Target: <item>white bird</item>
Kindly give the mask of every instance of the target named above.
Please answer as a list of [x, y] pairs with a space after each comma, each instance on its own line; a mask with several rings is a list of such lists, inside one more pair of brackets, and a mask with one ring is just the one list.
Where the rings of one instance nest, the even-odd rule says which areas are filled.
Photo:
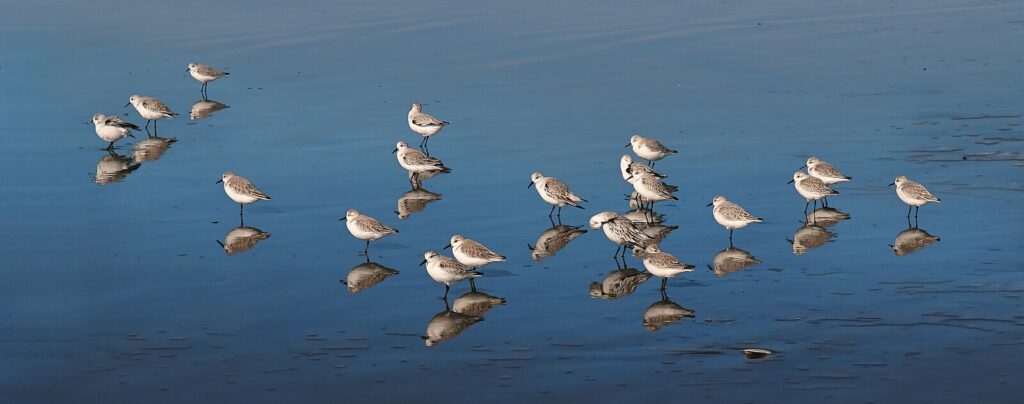
[[620, 159], [620, 172], [623, 179], [628, 181], [629, 177], [636, 174], [650, 173], [659, 178], [666, 178], [666, 176], [657, 172], [652, 168], [639, 162], [635, 162], [630, 154], [624, 154]]
[[558, 215], [559, 219], [562, 206], [572, 206], [580, 209], [584, 209], [578, 202], [589, 202], [574, 193], [561, 181], [553, 177], [546, 177], [540, 172], [533, 172], [531, 175], [531, 182], [528, 186], [528, 188], [532, 187], [536, 185], [537, 191], [541, 198], [546, 202], [552, 205], [552, 209], [549, 213], [549, 219], [554, 213], [555, 207], [558, 207]]
[[151, 121], [154, 125], [154, 133], [156, 130], [156, 120], [163, 119], [172, 119], [179, 114], [172, 111], [162, 102], [155, 98], [146, 96], [132, 95], [125, 107], [132, 104], [142, 118], [148, 119], [145, 128], [148, 133], [148, 126]]
[[904, 176], [898, 176], [893, 183], [888, 186], [896, 186], [896, 193], [900, 200], [909, 205], [907, 218], [909, 218], [911, 209], [917, 207], [915, 214], [916, 219], [920, 207], [930, 202], [939, 203], [941, 199], [933, 195], [921, 184], [913, 181]]
[[424, 259], [420, 264], [422, 267], [426, 263], [426, 269], [429, 276], [437, 282], [445, 285], [445, 292], [444, 299], [446, 299], [451, 285], [464, 280], [470, 280], [472, 289], [475, 290], [475, 285], [472, 284], [472, 280], [483, 275], [483, 273], [478, 272], [472, 267], [465, 265], [450, 257], [440, 255], [434, 251], [427, 251], [424, 255]]
[[216, 183], [223, 183], [224, 190], [228, 197], [240, 205], [240, 214], [241, 216], [245, 205], [253, 203], [259, 200], [270, 200], [271, 197], [258, 189], [247, 179], [232, 172], [228, 171], [222, 174], [222, 179]]
[[208, 83], [231, 74], [229, 73], [221, 71], [209, 66], [196, 63], [188, 63], [187, 70], [194, 79], [202, 83], [201, 89], [201, 93], [206, 100], [207, 93], [206, 92]]
[[645, 268], [652, 274], [662, 278], [661, 290], [664, 290], [668, 278], [674, 277], [686, 272], [692, 272], [695, 266], [683, 263], [669, 253], [662, 252], [657, 245], [650, 245], [642, 250], [638, 247], [634, 247], [634, 253], [642, 257]]
[[653, 167], [655, 161], [662, 159], [670, 154], [678, 153], [678, 151], [668, 148], [663, 145], [657, 140], [648, 138], [638, 135], [632, 135], [629, 143], [624, 147], [632, 147], [633, 152], [638, 156], [649, 161], [649, 165]]
[[805, 213], [811, 200], [815, 201], [815, 206], [818, 200], [831, 195], [838, 195], [838, 192], [831, 189], [821, 180], [815, 177], [809, 175], [801, 171], [794, 172], [793, 179], [787, 183], [793, 183], [796, 190], [807, 202], [805, 205]]
[[729, 230], [730, 247], [732, 244], [732, 238], [733, 230], [745, 227], [751, 223], [758, 222], [763, 222], [762, 218], [754, 216], [737, 204], [730, 201], [721, 195], [717, 195], [713, 199], [707, 206], [714, 206], [713, 211], [713, 218], [722, 226]]
[[461, 235], [453, 235], [450, 240], [450, 243], [443, 248], [446, 249], [451, 248], [456, 260], [475, 269], [494, 262], [502, 262], [506, 261], [506, 257], [499, 255], [480, 243], [471, 239], [466, 238]]
[[370, 216], [361, 213], [355, 209], [349, 209], [346, 213], [345, 217], [338, 219], [341, 221], [346, 221], [347, 230], [356, 238], [365, 241], [364, 255], [368, 254], [369, 242], [394, 234], [398, 234], [398, 230], [385, 225], [376, 219]]
[[657, 177], [649, 172], [631, 175], [627, 180], [634, 188], [643, 201], [652, 203], [665, 200], [679, 200], [679, 198], [673, 195], [669, 187], [665, 184]]
[[142, 130], [136, 125], [125, 121], [116, 115], [108, 116], [101, 113], [95, 113], [92, 119], [97, 136], [103, 140], [109, 142], [107, 150], [113, 150], [115, 142], [126, 137], [134, 137], [130, 130]]
[[849, 181], [853, 178], [845, 175], [837, 169], [831, 164], [821, 160], [816, 157], [811, 157], [807, 159], [805, 166], [800, 168], [806, 167], [809, 174], [821, 180], [827, 185]]
[[403, 168], [410, 172], [410, 182], [415, 186], [416, 182], [419, 178], [420, 174], [436, 172], [448, 173], [451, 170], [443, 165], [445, 164], [439, 159], [425, 155], [423, 152], [409, 147], [403, 140], [396, 143], [396, 149], [391, 153], [395, 153], [399, 163]]
[[450, 124], [450, 122], [439, 120], [428, 114], [422, 112], [422, 105], [418, 102], [414, 102], [407, 116], [408, 124], [411, 130], [423, 137], [421, 141], [420, 147], [426, 147], [429, 137], [439, 132], [444, 127]]
[[627, 218], [610, 211], [605, 211], [592, 216], [589, 221], [589, 225], [591, 229], [595, 229], [601, 228], [608, 239], [617, 245], [617, 250], [613, 256], [618, 256], [621, 247], [623, 257], [628, 247], [632, 246], [644, 248], [655, 243], [655, 239], [640, 230]]

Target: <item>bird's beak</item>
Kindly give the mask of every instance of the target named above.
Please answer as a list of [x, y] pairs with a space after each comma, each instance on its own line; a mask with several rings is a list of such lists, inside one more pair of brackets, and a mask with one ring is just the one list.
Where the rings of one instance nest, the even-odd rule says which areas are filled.
[[398, 148], [395, 148], [391, 153], [393, 154], [397, 152], [398, 150]]
[[528, 187], [528, 189], [532, 187], [535, 184], [531, 181], [528, 185], [527, 189]]
[[804, 165], [803, 165], [797, 168], [799, 169], [803, 169], [807, 167], [805, 163]]
[[339, 221], [346, 221], [347, 219], [347, 217], [343, 217], [339, 218]]
[[218, 183], [218, 184], [223, 182], [223, 179], [219, 180], [216, 182], [214, 183]]
[[187, 67], [186, 70], [186, 72], [190, 71], [190, 68]]
[[535, 248], [528, 243], [528, 245], [527, 245], [529, 250], [533, 251], [534, 249]]
[[94, 122], [91, 121], [86, 121], [88, 122], [84, 122], [84, 124], [89, 124]]
[[633, 175], [632, 174], [630, 175], [626, 178], [626, 181], [628, 181], [633, 178]]
[[627, 143], [624, 147], [630, 147], [631, 145], [631, 143]]
[[442, 248], [445, 250], [446, 250], [452, 247], [452, 246], [450, 243], [448, 244], [444, 247]]
[[706, 207], [709, 207], [713, 205], [713, 202], [708, 204], [707, 203]]
[[129, 106], [130, 105], [131, 105], [130, 101], [128, 104], [127, 102], [124, 106], [125, 108]]
[[223, 248], [225, 245], [219, 240], [215, 240], [215, 242]]
[[419, 266], [423, 266], [427, 261], [425, 258], [419, 265]]
[[795, 182], [794, 178], [793, 180], [792, 178], [791, 180], [787, 182], [787, 184], [791, 184]]
[[895, 185], [894, 181], [893, 183], [888, 184], [888, 186], [894, 186]]

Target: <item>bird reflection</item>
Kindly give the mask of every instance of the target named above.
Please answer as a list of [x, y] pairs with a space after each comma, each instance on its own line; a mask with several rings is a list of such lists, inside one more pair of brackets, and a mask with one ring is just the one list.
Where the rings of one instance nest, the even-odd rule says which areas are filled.
[[632, 208], [631, 210], [624, 213], [622, 215], [636, 224], [651, 224], [655, 225], [660, 224], [664, 221], [664, 215], [656, 213], [647, 208]]
[[567, 246], [571, 241], [588, 231], [578, 226], [572, 226], [559, 224], [545, 230], [538, 238], [535, 245], [532, 246], [528, 244], [533, 259], [538, 262], [545, 258], [553, 255]]
[[651, 273], [632, 268], [625, 268], [612, 271], [604, 278], [602, 282], [593, 282], [590, 284], [589, 291], [591, 297], [600, 298], [604, 300], [612, 300], [629, 295], [635, 292], [638, 286], [653, 277]]
[[713, 260], [713, 266], [707, 267], [714, 272], [717, 277], [721, 277], [727, 274], [739, 271], [749, 266], [762, 263], [747, 251], [736, 247], [730, 247], [717, 252]]
[[427, 347], [432, 347], [443, 341], [456, 337], [469, 327], [474, 324], [483, 320], [483, 317], [459, 313], [450, 309], [448, 303], [447, 299], [444, 299], [445, 307], [444, 311], [437, 314], [427, 323], [426, 334], [421, 337]]
[[367, 262], [358, 264], [351, 269], [347, 275], [346, 279], [342, 281], [346, 286], [350, 293], [356, 293], [370, 288], [380, 283], [391, 276], [399, 274], [399, 271], [384, 266], [374, 262]]
[[829, 207], [822, 207], [811, 212], [806, 215], [806, 222], [825, 228], [833, 226], [842, 221], [851, 219], [851, 215]]
[[890, 245], [897, 256], [903, 256], [917, 251], [932, 243], [940, 241], [940, 237], [931, 234], [924, 230], [915, 227], [911, 227], [900, 232], [896, 237], [894, 244]]
[[135, 144], [132, 153], [135, 162], [138, 163], [154, 161], [158, 160], [168, 150], [172, 143], [176, 142], [177, 138], [167, 138], [152, 136]]
[[481, 316], [495, 307], [506, 303], [506, 299], [490, 295], [482, 292], [474, 291], [470, 291], [455, 299], [452, 303], [452, 310], [457, 313], [469, 316]]
[[135, 162], [130, 158], [116, 154], [111, 150], [97, 162], [94, 178], [95, 183], [102, 186], [107, 184], [120, 182], [130, 173], [138, 169], [141, 165]]
[[413, 190], [421, 189], [423, 181], [434, 177], [438, 175], [447, 173], [446, 171], [438, 170], [432, 170], [420, 173], [416, 173], [411, 171], [407, 171], [408, 175], [408, 178]]
[[216, 112], [231, 107], [227, 105], [216, 101], [206, 99], [202, 99], [192, 105], [190, 113], [190, 120], [199, 120], [207, 118]]
[[792, 240], [787, 239], [792, 245], [792, 250], [795, 255], [803, 255], [809, 250], [820, 247], [833, 240], [830, 240], [838, 234], [829, 231], [822, 227], [812, 223], [810, 224], [806, 223], [794, 233]]
[[694, 318], [695, 314], [694, 310], [683, 307], [668, 298], [666, 290], [662, 289], [661, 294], [662, 299], [650, 305], [644, 312], [642, 318], [643, 325], [645, 329], [651, 332], [655, 332], [659, 330], [663, 327], [679, 321], [685, 318]]
[[224, 250], [229, 255], [234, 255], [246, 252], [255, 247], [257, 243], [270, 237], [272, 234], [253, 227], [240, 226], [232, 229], [226, 234], [224, 242], [217, 240], [217, 242]]
[[397, 199], [397, 209], [395, 212], [398, 217], [403, 220], [408, 218], [411, 214], [420, 212], [425, 209], [428, 204], [442, 199], [442, 195], [420, 188], [414, 188], [414, 189], [404, 193]]

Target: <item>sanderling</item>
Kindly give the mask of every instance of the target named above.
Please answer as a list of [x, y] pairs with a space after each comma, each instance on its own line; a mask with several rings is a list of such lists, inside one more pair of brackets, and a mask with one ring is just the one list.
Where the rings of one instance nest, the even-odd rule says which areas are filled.
[[439, 159], [425, 155], [423, 152], [409, 147], [403, 140], [396, 143], [396, 149], [391, 152], [396, 154], [399, 164], [405, 169], [411, 173], [410, 178], [410, 182], [415, 185], [419, 177], [419, 174], [435, 171], [446, 173], [450, 172], [450, 169], [444, 166], [443, 162]]
[[665, 326], [679, 321], [685, 318], [691, 318], [695, 317], [695, 311], [680, 305], [669, 299], [663, 288], [662, 291], [662, 299], [650, 305], [644, 312], [642, 316], [642, 322], [645, 329], [650, 332], [654, 332], [659, 330]]
[[484, 317], [463, 314], [450, 310], [448, 306], [447, 300], [445, 300], [445, 310], [435, 315], [428, 323], [425, 334], [421, 337], [424, 341], [425, 346], [432, 347], [441, 342], [456, 337], [469, 327], [478, 322], [484, 320]]
[[601, 228], [608, 239], [617, 245], [616, 253], [612, 256], [619, 256], [620, 248], [622, 251], [623, 258], [628, 247], [634, 246], [644, 248], [655, 243], [655, 239], [644, 233], [635, 226], [632, 221], [614, 212], [608, 211], [604, 211], [592, 216], [589, 221], [589, 225], [591, 229], [596, 229]]
[[683, 263], [672, 255], [661, 251], [659, 246], [655, 245], [649, 245], [641, 251], [639, 246], [634, 248], [634, 252], [643, 258], [643, 262], [646, 269], [654, 275], [662, 278], [661, 290], [664, 290], [668, 278], [674, 277], [685, 272], [692, 272], [695, 266]]
[[[425, 264], [428, 275], [434, 280], [445, 285], [445, 293], [444, 298], [446, 299], [451, 285], [460, 281], [473, 279], [482, 276], [483, 273], [478, 272], [472, 267], [461, 263], [450, 257], [440, 255], [434, 251], [427, 251], [424, 255], [424, 259], [420, 264], [421, 266]], [[474, 291], [476, 286], [471, 284]]]
[[657, 177], [650, 173], [632, 174], [627, 180], [634, 188], [642, 200], [652, 203], [665, 200], [679, 200], [679, 198], [673, 195], [669, 188]]
[[125, 107], [132, 105], [137, 111], [141, 117], [147, 119], [147, 123], [145, 127], [148, 133], [149, 122], [153, 122], [154, 126], [154, 133], [156, 130], [156, 120], [163, 119], [172, 119], [179, 114], [172, 111], [162, 102], [156, 98], [136, 95], [132, 95]]
[[799, 168], [806, 167], [809, 174], [821, 180], [827, 185], [848, 181], [853, 178], [845, 175], [837, 169], [831, 164], [814, 157], [809, 157], [804, 166]]
[[497, 306], [506, 304], [506, 299], [490, 295], [482, 292], [474, 291], [469, 291], [455, 299], [452, 303], [452, 311], [462, 314], [473, 316], [481, 316], [492, 309]]
[[888, 186], [896, 186], [896, 192], [900, 200], [909, 205], [908, 208], [908, 219], [912, 209], [917, 206], [917, 210], [914, 215], [916, 219], [920, 207], [930, 202], [941, 202], [941, 199], [933, 195], [923, 186], [919, 183], [913, 181], [904, 176], [898, 176], [893, 183]]
[[929, 234], [927, 231], [912, 227], [901, 231], [896, 237], [894, 244], [890, 245], [897, 256], [903, 256], [914, 252], [934, 242], [940, 241], [939, 237]]
[[787, 239], [792, 245], [792, 250], [795, 255], [804, 255], [808, 250], [818, 248], [831, 241], [836, 234], [814, 224], [806, 223], [794, 233], [792, 240]]
[[531, 182], [527, 188], [536, 185], [537, 191], [541, 198], [546, 202], [552, 205], [552, 210], [548, 213], [550, 218], [554, 213], [555, 207], [558, 207], [558, 216], [560, 219], [560, 212], [562, 207], [567, 205], [581, 209], [585, 209], [577, 203], [582, 202], [590, 202], [573, 193], [563, 182], [553, 177], [546, 177], [540, 172], [533, 172], [531, 175]]
[[99, 185], [105, 185], [122, 181], [130, 173], [138, 169], [141, 165], [135, 162], [131, 159], [117, 154], [110, 150], [109, 153], [101, 158], [97, 163], [96, 170], [94, 176], [94, 182]]
[[654, 175], [659, 178], [666, 178], [666, 176], [656, 172], [653, 168], [638, 162], [633, 161], [632, 156], [625, 154], [620, 158], [620, 172], [623, 179], [628, 181], [629, 177], [633, 175], [648, 173]]
[[389, 277], [399, 274], [399, 271], [384, 266], [373, 262], [365, 262], [357, 265], [352, 268], [342, 282], [350, 293], [356, 293], [370, 288], [380, 283]]
[[228, 197], [240, 205], [240, 215], [242, 215], [243, 209], [245, 204], [253, 203], [259, 200], [269, 200], [272, 198], [258, 189], [247, 179], [229, 171], [222, 174], [222, 179], [216, 183], [223, 183], [224, 190]]
[[742, 249], [734, 247], [729, 247], [716, 253], [713, 259], [713, 266], [708, 265], [708, 269], [712, 270], [717, 277], [721, 277], [729, 273], [736, 272], [741, 270], [749, 266], [762, 263], [748, 252]]
[[224, 250], [229, 255], [236, 255], [248, 251], [256, 246], [258, 242], [266, 239], [270, 237], [271, 233], [265, 232], [257, 228], [251, 227], [240, 226], [232, 229], [226, 234], [224, 242], [217, 240], [217, 242]]
[[423, 137], [421, 141], [420, 147], [425, 147], [429, 139], [429, 137], [439, 132], [445, 126], [450, 124], [450, 122], [439, 120], [428, 114], [422, 112], [422, 105], [418, 102], [414, 102], [407, 116], [408, 124], [411, 130]]
[[728, 200], [723, 195], [716, 195], [713, 199], [707, 206], [714, 206], [713, 211], [713, 218], [722, 226], [729, 230], [729, 237], [730, 245], [732, 245], [732, 238], [733, 230], [745, 227], [751, 223], [764, 221], [763, 219], [752, 215], [739, 205]]
[[611, 272], [600, 282], [592, 282], [589, 287], [589, 293], [591, 297], [600, 298], [604, 300], [612, 300], [632, 294], [640, 284], [644, 283], [654, 275], [645, 271], [642, 272], [633, 268], [622, 268]]
[[207, 84], [210, 82], [229, 75], [230, 73], [220, 71], [209, 66], [196, 63], [191, 63], [187, 65], [187, 70], [193, 78], [202, 83], [201, 89], [201, 93], [205, 99], [207, 95]]
[[453, 235], [450, 240], [450, 243], [443, 248], [446, 249], [451, 248], [454, 256], [458, 262], [476, 269], [484, 266], [490, 263], [506, 261], [506, 257], [499, 255], [480, 243], [471, 239], [466, 238], [461, 235]]
[[567, 246], [570, 242], [588, 231], [578, 226], [563, 225], [559, 224], [547, 229], [539, 236], [534, 245], [527, 245], [531, 252], [531, 256], [534, 261], [540, 261], [544, 258], [555, 255], [559, 251]]
[[231, 107], [227, 105], [213, 100], [203, 99], [192, 105], [189, 116], [191, 120], [199, 120], [207, 118], [216, 112]]
[[387, 226], [371, 216], [365, 215], [354, 209], [349, 209], [346, 213], [345, 217], [338, 219], [341, 221], [346, 221], [347, 228], [352, 235], [358, 239], [365, 241], [364, 255], [368, 254], [369, 243], [389, 235], [398, 233], [398, 230]]
[[109, 116], [99, 113], [95, 113], [92, 119], [97, 136], [103, 140], [109, 142], [107, 149], [113, 150], [115, 142], [125, 137], [134, 137], [130, 130], [142, 130], [137, 125], [127, 122], [116, 116]]
[[434, 193], [422, 188], [418, 187], [406, 192], [397, 199], [397, 209], [395, 212], [399, 219], [404, 220], [408, 218], [411, 214], [420, 212], [425, 209], [428, 204], [442, 199], [442, 195]]
[[151, 136], [141, 141], [137, 142], [133, 148], [132, 153], [135, 162], [140, 163], [158, 160], [169, 148], [172, 144], [176, 142], [177, 138], [166, 138], [155, 136]]
[[656, 140], [643, 137], [639, 135], [632, 135], [630, 141], [625, 147], [632, 147], [633, 152], [638, 156], [649, 161], [649, 165], [653, 166], [655, 162], [671, 154], [678, 153], [676, 150], [669, 149]]
[[818, 200], [827, 196], [839, 194], [838, 192], [831, 189], [821, 180], [815, 177], [809, 175], [801, 171], [798, 171], [793, 174], [793, 179], [787, 183], [793, 183], [796, 190], [807, 202], [805, 205], [805, 213], [811, 200], [815, 201], [815, 205]]

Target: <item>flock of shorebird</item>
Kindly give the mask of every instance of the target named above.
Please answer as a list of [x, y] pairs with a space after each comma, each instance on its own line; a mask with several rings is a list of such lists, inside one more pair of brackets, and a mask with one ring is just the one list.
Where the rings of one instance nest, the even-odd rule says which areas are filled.
[[[626, 146], [648, 164], [637, 162], [627, 153], [620, 158], [621, 177], [635, 189], [630, 198], [631, 205], [644, 209], [643, 218], [628, 217], [607, 210], [590, 217], [589, 226], [593, 229], [602, 229], [607, 238], [617, 245], [615, 256], [623, 259], [630, 248], [636, 256], [641, 258], [648, 274], [662, 278], [662, 292], [668, 279], [693, 270], [695, 266], [684, 263], [669, 253], [661, 251], [659, 244], [662, 235], [646, 231], [653, 219], [654, 202], [679, 199], [673, 194], [679, 189], [662, 181], [666, 176], [654, 170], [654, 163], [677, 152], [656, 140], [633, 134]], [[474, 279], [483, 275], [478, 269], [489, 264], [507, 260], [480, 242], [455, 234], [445, 249], [451, 248], [454, 258], [442, 255], [435, 251], [426, 251], [421, 266], [425, 264], [427, 274], [434, 280], [445, 285], [445, 300], [451, 285], [467, 279], [475, 292]], [[415, 190], [420, 181], [450, 171], [440, 159], [430, 156], [426, 148], [429, 139], [450, 124], [423, 112], [421, 103], [414, 102], [406, 117], [410, 130], [422, 136], [419, 150], [400, 140], [394, 149], [399, 165], [409, 172], [409, 180]], [[811, 156], [803, 167], [808, 172], [796, 171], [791, 180], [798, 194], [805, 199], [805, 214], [810, 203], [828, 205], [827, 197], [839, 194], [829, 186], [852, 180], [833, 165]], [[552, 206], [548, 217], [556, 216], [560, 219], [561, 209], [566, 206], [584, 209], [579, 203], [588, 201], [576, 194], [562, 181], [537, 171], [531, 174], [528, 188], [535, 187], [541, 199]], [[398, 233], [398, 230], [354, 209], [349, 209], [342, 218], [353, 237], [366, 242], [363, 254], [368, 256], [370, 242]], [[763, 220], [721, 195], [716, 195], [707, 206], [713, 206], [712, 214], [717, 223], [729, 230], [730, 248], [734, 230]], [[223, 174], [220, 181], [228, 198], [239, 204], [241, 216], [245, 205], [272, 198], [243, 177], [228, 171]], [[109, 143], [107, 149], [112, 150], [116, 141], [132, 135], [130, 131], [142, 129], [116, 116], [97, 114], [92, 118], [97, 136]], [[890, 186], [895, 186], [898, 198], [908, 205], [908, 220], [913, 209], [940, 200], [920, 184], [899, 175]], [[157, 119], [172, 119], [178, 115], [157, 98], [132, 95], [127, 106], [132, 105], [143, 119], [147, 119], [146, 131], [152, 121], [155, 132]], [[191, 76], [202, 83], [201, 92], [206, 100], [207, 84], [229, 74], [207, 66], [191, 62], [187, 67]], [[569, 227], [570, 238], [578, 235], [577, 228]]]

